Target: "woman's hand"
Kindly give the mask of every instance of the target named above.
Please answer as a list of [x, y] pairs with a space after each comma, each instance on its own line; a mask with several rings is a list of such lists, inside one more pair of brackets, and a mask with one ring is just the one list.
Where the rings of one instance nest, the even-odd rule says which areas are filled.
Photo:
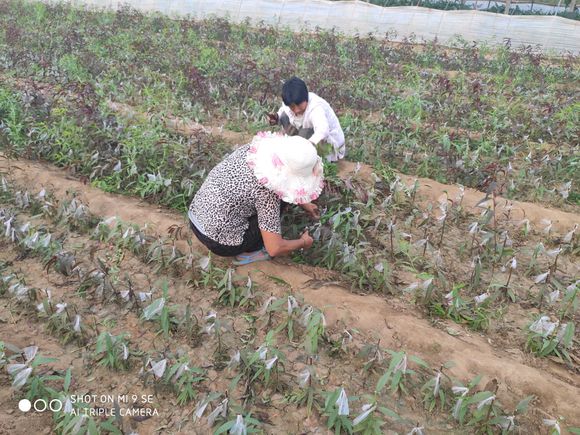
[[279, 117], [277, 113], [268, 113], [267, 116], [269, 124], [269, 125], [273, 126], [278, 124], [279, 122]]
[[280, 234], [269, 232], [261, 229], [262, 236], [266, 250], [271, 257], [275, 257], [288, 254], [299, 249], [307, 249], [311, 247], [314, 241], [307, 231], [304, 232], [299, 239], [287, 240], [282, 238]]
[[320, 214], [319, 209], [317, 205], [313, 203], [304, 203], [306, 204], [301, 204], [300, 207], [304, 209], [311, 218], [315, 220], [319, 220], [320, 218]]
[[308, 231], [306, 231], [301, 235], [300, 239], [303, 243], [303, 249], [309, 249], [312, 245], [314, 241], [314, 239], [309, 235]]

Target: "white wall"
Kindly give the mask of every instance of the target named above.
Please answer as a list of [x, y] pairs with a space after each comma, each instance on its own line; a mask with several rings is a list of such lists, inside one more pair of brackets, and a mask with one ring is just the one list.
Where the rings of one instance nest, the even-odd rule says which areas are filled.
[[317, 26], [328, 29], [334, 28], [338, 31], [349, 34], [359, 33], [364, 34], [371, 32], [381, 35], [394, 30], [399, 40], [414, 34], [418, 39], [431, 40], [436, 37], [443, 45], [459, 35], [469, 41], [486, 42], [492, 44], [503, 44], [506, 38], [510, 38], [513, 48], [522, 45], [538, 45], [549, 51], [580, 53], [580, 22], [555, 16], [514, 16], [475, 11], [446, 11], [415, 7], [381, 7], [360, 1], [347, 1], [333, 2], [325, 0], [73, 0], [72, 4], [98, 7], [115, 8], [127, 4], [142, 11], [155, 11], [174, 16], [188, 15], [200, 18], [211, 16], [226, 17], [234, 21], [242, 21], [248, 17], [254, 22], [263, 21], [269, 24], [285, 26], [295, 30], [312, 29]]

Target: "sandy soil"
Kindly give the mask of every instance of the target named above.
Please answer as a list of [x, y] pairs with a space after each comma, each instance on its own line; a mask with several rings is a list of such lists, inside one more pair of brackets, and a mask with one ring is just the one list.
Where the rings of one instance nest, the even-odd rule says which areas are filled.
[[[484, 382], [497, 378], [500, 386], [499, 394], [503, 404], [510, 410], [523, 397], [532, 394], [537, 396], [535, 418], [564, 415], [568, 424], [580, 425], [580, 409], [573, 398], [580, 397], [580, 378], [577, 374], [547, 360], [537, 362], [516, 348], [500, 348], [494, 344], [495, 337], [484, 336], [469, 331], [456, 324], [434, 324], [419, 314], [413, 307], [401, 300], [373, 295], [358, 295], [336, 284], [310, 285], [324, 275], [324, 270], [317, 274], [315, 269], [291, 265], [283, 259], [237, 268], [240, 273], [250, 273], [267, 292], [279, 292], [266, 276], [277, 276], [290, 284], [293, 292], [303, 295], [306, 302], [322, 308], [330, 327], [336, 330], [346, 327], [358, 330], [362, 341], [375, 341], [379, 339], [385, 347], [402, 348], [427, 360], [433, 367], [453, 359], [456, 365], [450, 372], [459, 379], [469, 379], [478, 374], [485, 374]], [[21, 160], [11, 161], [1, 158], [0, 171], [16, 183], [34, 191], [46, 186], [58, 196], [74, 191], [90, 208], [92, 213], [105, 217], [116, 216], [127, 222], [133, 222], [164, 235], [172, 225], [184, 225], [184, 218], [178, 214], [149, 205], [137, 199], [105, 193], [68, 176], [62, 171], [45, 164]], [[544, 208], [535, 204], [517, 203], [516, 207], [526, 210], [526, 217], [536, 223], [545, 218], [552, 219], [558, 231], [567, 231], [580, 220], [577, 215]], [[2, 336], [18, 336], [21, 346], [34, 341], [34, 328], [24, 334], [21, 319], [14, 319], [0, 325]], [[436, 201], [445, 189], [454, 196], [456, 187], [443, 185], [427, 180], [420, 180], [422, 186], [421, 193], [425, 201]], [[5, 422], [3, 430], [11, 431], [13, 418], [9, 413], [10, 407], [2, 406], [0, 420]], [[481, 193], [466, 190], [465, 204], [472, 208], [481, 198]], [[453, 336], [444, 331], [447, 325], [460, 331], [459, 335]], [[348, 174], [352, 167], [346, 163], [341, 169], [343, 175]], [[43, 339], [42, 347], [51, 348], [51, 341]], [[46, 420], [38, 420], [38, 428], [42, 427]], [[194, 249], [201, 250], [200, 245], [194, 241]], [[365, 175], [366, 168], [356, 175]], [[412, 180], [403, 178], [408, 184]], [[187, 246], [182, 240], [180, 246]]]

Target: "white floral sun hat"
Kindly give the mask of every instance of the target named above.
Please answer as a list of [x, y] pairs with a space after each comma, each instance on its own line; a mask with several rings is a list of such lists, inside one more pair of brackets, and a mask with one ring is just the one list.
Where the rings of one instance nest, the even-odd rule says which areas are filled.
[[250, 145], [246, 159], [248, 166], [253, 169], [254, 174], [260, 183], [277, 194], [280, 199], [288, 203], [299, 204], [307, 203], [318, 198], [323, 188], [323, 163], [312, 143], [302, 137], [281, 135], [266, 132], [256, 134]]

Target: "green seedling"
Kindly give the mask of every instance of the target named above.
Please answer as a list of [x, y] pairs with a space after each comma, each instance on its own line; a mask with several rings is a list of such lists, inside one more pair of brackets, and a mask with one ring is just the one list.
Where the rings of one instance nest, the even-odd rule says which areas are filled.
[[300, 306], [296, 298], [292, 295], [287, 295], [285, 298], [269, 299], [270, 302], [265, 305], [265, 314], [268, 314], [268, 324], [270, 324], [272, 317], [275, 313], [279, 313], [282, 317], [282, 320], [274, 330], [276, 334], [285, 330], [289, 340], [294, 342], [296, 324], [299, 324], [301, 312]]
[[218, 297], [218, 301], [223, 305], [233, 307], [237, 306], [242, 307], [252, 307], [255, 303], [255, 292], [253, 282], [249, 275], [244, 285], [240, 285], [239, 282], [241, 277], [234, 274], [234, 269], [228, 268], [225, 272], [222, 278], [218, 283], [216, 288], [219, 292]]
[[238, 435], [242, 435], [252, 433], [261, 433], [260, 427], [261, 423], [256, 419], [250, 416], [250, 413], [245, 417], [239, 414], [235, 418], [224, 423], [219, 427], [215, 430], [214, 435], [219, 435], [227, 433], [232, 434]]
[[349, 418], [350, 411], [349, 408], [349, 400], [344, 389], [345, 388], [338, 388], [333, 392], [325, 393], [325, 402], [323, 411], [323, 415], [327, 418], [326, 426], [337, 435], [343, 432], [351, 434], [353, 433], [353, 425]]
[[165, 383], [171, 386], [177, 396], [177, 401], [180, 405], [184, 405], [197, 397], [198, 391], [194, 386], [206, 380], [205, 371], [199, 368], [190, 365], [189, 359], [181, 358], [171, 365], [169, 369], [165, 372], [163, 376]]
[[128, 334], [122, 333], [116, 336], [113, 335], [108, 332], [103, 332], [97, 337], [94, 355], [95, 360], [99, 362], [99, 364], [114, 370], [125, 370], [129, 368], [130, 364], [130, 359], [131, 353], [129, 349], [129, 345]]
[[380, 394], [385, 388], [387, 385], [392, 394], [409, 394], [409, 385], [411, 376], [415, 374], [416, 372], [408, 367], [408, 359], [425, 369], [429, 369], [429, 366], [420, 358], [413, 356], [407, 357], [407, 354], [403, 351], [396, 352], [388, 349], [388, 351], [391, 357], [388, 369], [386, 371], [378, 380], [375, 390], [376, 395]]
[[362, 407], [360, 413], [353, 419], [352, 424], [354, 433], [359, 433], [365, 435], [377, 435], [385, 433], [383, 427], [386, 423], [384, 420], [385, 417], [391, 420], [397, 421], [401, 420], [401, 417], [389, 408], [380, 405], [377, 397], [373, 396], [367, 396], [363, 398], [365, 403]]
[[270, 387], [275, 390], [280, 387], [280, 376], [284, 371], [285, 358], [284, 354], [273, 346], [274, 333], [271, 330], [266, 336], [264, 343], [257, 350], [241, 349], [239, 356], [239, 373], [231, 382], [231, 386], [238, 384], [242, 379], [245, 383], [244, 388], [247, 394], [254, 395], [254, 384], [257, 380], [266, 388]]
[[163, 297], [156, 299], [149, 305], [143, 309], [142, 319], [146, 321], [151, 321], [158, 322], [160, 327], [159, 332], [164, 334], [165, 338], [169, 336], [171, 332], [174, 332], [178, 324], [178, 321], [174, 315], [174, 308], [169, 306], [168, 284], [164, 281], [162, 284]]
[[543, 357], [554, 355], [570, 363], [572, 362], [568, 351], [572, 345], [574, 339], [575, 327], [573, 322], [560, 324], [559, 321], [552, 322], [548, 316], [541, 315], [528, 326], [528, 331], [526, 345], [527, 350], [534, 353], [538, 356]]
[[450, 380], [448, 376], [444, 373], [444, 369], [451, 366], [447, 364], [434, 373], [434, 376], [432, 377], [422, 386], [421, 390], [423, 394], [423, 401], [426, 411], [433, 412], [438, 404], [442, 411], [447, 405], [449, 399], [447, 390], [444, 384], [446, 380]]
[[76, 313], [76, 308], [65, 303], [61, 303], [53, 305], [47, 297], [43, 301], [41, 310], [48, 318], [47, 330], [61, 340], [65, 344], [75, 341], [81, 345], [85, 344], [87, 339], [87, 334], [80, 315], [70, 313], [72, 312]]
[[310, 306], [305, 306], [302, 311], [300, 322], [306, 328], [304, 338], [304, 345], [306, 352], [310, 355], [317, 355], [319, 344], [325, 333], [326, 322], [323, 313], [319, 310]]
[[302, 371], [298, 375], [298, 386], [299, 388], [286, 396], [286, 401], [289, 403], [293, 403], [300, 407], [304, 406], [309, 417], [312, 413], [313, 407], [316, 403], [318, 407], [317, 397], [318, 391], [316, 387], [319, 383], [316, 374], [315, 368], [312, 364], [312, 356], [309, 359], [309, 365]]

